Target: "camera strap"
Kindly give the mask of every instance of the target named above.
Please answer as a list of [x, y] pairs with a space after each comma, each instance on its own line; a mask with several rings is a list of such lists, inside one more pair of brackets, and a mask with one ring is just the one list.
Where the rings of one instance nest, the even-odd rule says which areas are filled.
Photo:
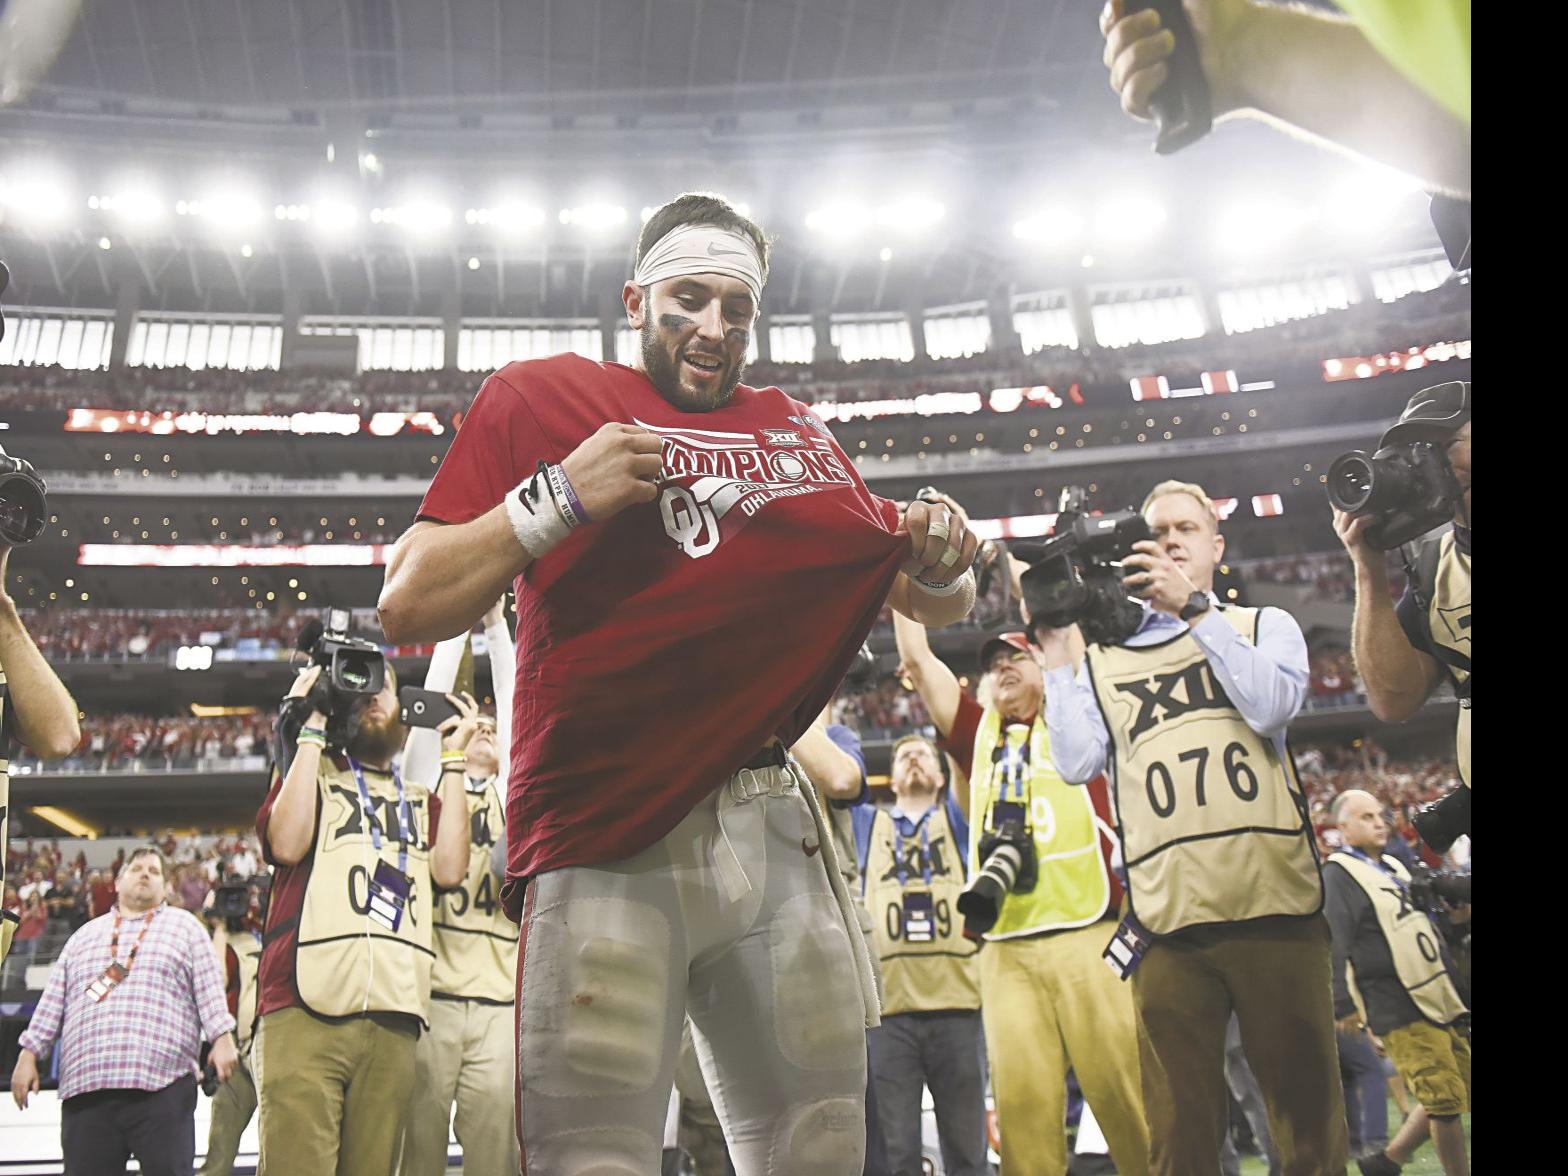
[[[918, 832], [920, 845], [920, 862], [923, 879], [928, 888], [932, 882], [932, 872], [930, 860], [929, 833], [928, 825], [934, 808], [922, 815], [912, 832]], [[902, 821], [909, 819], [895, 813], [893, 818], [894, 830], [894, 862], [900, 887], [907, 885], [908, 872], [905, 866], [904, 849], [904, 838], [901, 826]]]
[[[391, 773], [397, 793], [397, 810], [399, 825], [399, 844], [398, 873], [406, 875], [407, 869], [408, 848], [412, 837], [412, 826], [411, 815], [404, 785], [399, 772], [394, 766]], [[362, 813], [369, 829], [373, 846], [378, 853], [382, 846], [382, 837], [380, 828], [361, 766], [355, 758], [349, 757], [348, 761], [356, 780], [361, 799]]]
[[1023, 724], [1014, 724], [1002, 728], [992, 753], [993, 768], [999, 779], [999, 788], [996, 800], [1007, 801], [1010, 783], [1019, 802], [1027, 803], [1026, 782], [1029, 778], [1032, 746], [1033, 726], [1027, 727], [1024, 740], [1014, 749], [1007, 737], [1009, 731]]

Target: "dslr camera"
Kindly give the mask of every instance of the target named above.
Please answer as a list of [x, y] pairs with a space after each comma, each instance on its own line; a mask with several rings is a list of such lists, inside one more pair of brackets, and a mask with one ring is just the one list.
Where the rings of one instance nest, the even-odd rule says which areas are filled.
[[297, 648], [323, 670], [306, 698], [310, 707], [328, 716], [327, 743], [338, 750], [348, 742], [350, 714], [358, 704], [381, 692], [386, 680], [385, 658], [379, 646], [370, 641], [350, 635], [351, 615], [348, 609], [328, 609], [325, 622], [313, 621], [300, 633]]
[[0, 447], [0, 543], [10, 547], [22, 546], [35, 540], [41, 533], [48, 517], [45, 482], [28, 461], [10, 456]]
[[1421, 390], [1382, 437], [1379, 448], [1369, 456], [1364, 450], [1354, 450], [1338, 456], [1328, 468], [1326, 491], [1333, 506], [1349, 515], [1366, 514], [1374, 518], [1364, 534], [1376, 550], [1391, 551], [1447, 523], [1463, 506], [1463, 492], [1448, 462], [1446, 443], [1471, 417], [1469, 382], [1453, 381]]
[[957, 907], [964, 919], [963, 934], [967, 939], [978, 940], [995, 925], [1006, 893], [1032, 893], [1038, 881], [1038, 866], [1033, 834], [1025, 816], [1025, 805], [1014, 802], [997, 802], [992, 808], [991, 827], [983, 831], [979, 844], [979, 856], [983, 864], [957, 899]]
[[1445, 855], [1459, 837], [1471, 834], [1471, 788], [1460, 785], [1438, 800], [1423, 806], [1411, 814], [1411, 821], [1423, 841], [1436, 853]]
[[1083, 488], [1069, 486], [1062, 491], [1053, 536], [1042, 544], [1016, 544], [1012, 552], [1030, 564], [1021, 577], [1022, 596], [1033, 624], [1057, 629], [1077, 623], [1088, 643], [1114, 646], [1135, 632], [1143, 611], [1138, 602], [1130, 598], [1122, 584], [1122, 560], [1132, 553], [1133, 543], [1153, 539], [1143, 516], [1129, 509], [1091, 516], [1087, 510], [1087, 493]]
[[1454, 906], [1471, 903], [1472, 877], [1467, 873], [1461, 873], [1419, 865], [1411, 871], [1410, 898], [1411, 905], [1422, 910], [1431, 911], [1440, 908], [1437, 900], [1441, 899]]

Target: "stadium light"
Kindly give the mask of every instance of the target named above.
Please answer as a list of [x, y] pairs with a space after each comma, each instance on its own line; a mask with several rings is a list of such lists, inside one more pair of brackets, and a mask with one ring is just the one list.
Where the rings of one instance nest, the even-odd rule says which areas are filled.
[[261, 220], [264, 211], [259, 201], [242, 193], [234, 191], [219, 191], [194, 201], [180, 201], [175, 205], [176, 214], [204, 219], [219, 229], [244, 228], [252, 226]]
[[1369, 165], [1331, 187], [1320, 208], [1320, 221], [1324, 228], [1353, 237], [1363, 237], [1384, 229], [1404, 210], [1415, 211], [1413, 197], [1423, 191], [1420, 184], [1406, 175], [1384, 167]]
[[452, 222], [452, 212], [449, 207], [429, 201], [415, 200], [396, 206], [373, 209], [370, 215], [371, 222], [396, 226], [416, 235], [432, 234], [448, 227]]
[[300, 214], [296, 219], [309, 221], [317, 232], [332, 234], [341, 234], [357, 227], [360, 214], [358, 208], [347, 202], [327, 197], [305, 206], [298, 206]]
[[830, 239], [842, 240], [861, 235], [873, 222], [873, 211], [861, 203], [850, 201], [839, 201], [813, 210], [806, 215], [805, 222], [807, 228]]
[[1081, 238], [1084, 228], [1083, 218], [1072, 212], [1064, 209], [1045, 209], [1014, 222], [1012, 233], [1016, 239], [1038, 243], [1045, 246], [1066, 246], [1077, 242]]
[[584, 205], [564, 208], [559, 211], [560, 224], [583, 228], [592, 231], [606, 231], [624, 224], [627, 219], [627, 210], [622, 206], [605, 203], [590, 203]]
[[465, 211], [465, 222], [471, 225], [489, 226], [506, 233], [518, 233], [543, 226], [546, 218], [543, 209], [518, 202], [505, 202], [493, 207], [472, 208]]
[[1108, 247], [1137, 244], [1150, 240], [1161, 232], [1168, 219], [1168, 215], [1164, 207], [1152, 199], [1137, 196], [1114, 198], [1101, 206], [1094, 217], [1093, 231], [1097, 246]]
[[151, 224], [164, 218], [168, 211], [167, 206], [155, 192], [146, 188], [136, 187], [122, 190], [110, 195], [89, 197], [89, 207], [110, 213], [129, 224]]
[[40, 225], [53, 225], [63, 220], [71, 204], [70, 198], [63, 186], [48, 180], [36, 179], [20, 180], [13, 178], [0, 181], [0, 204], [7, 212], [7, 217], [14, 217], [18, 222]]
[[905, 232], [917, 232], [935, 225], [945, 217], [945, 206], [939, 202], [925, 197], [911, 197], [879, 206], [876, 210], [873, 219], [879, 227]]
[[1251, 199], [1233, 204], [1223, 209], [1215, 225], [1213, 244], [1216, 248], [1230, 254], [1243, 256], [1269, 252], [1280, 247], [1306, 227], [1316, 216], [1315, 211], [1268, 199]]

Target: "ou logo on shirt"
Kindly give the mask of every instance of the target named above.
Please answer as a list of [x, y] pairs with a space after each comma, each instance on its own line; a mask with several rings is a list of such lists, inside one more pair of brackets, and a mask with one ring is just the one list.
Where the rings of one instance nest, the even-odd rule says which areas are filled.
[[685, 554], [694, 559], [701, 558], [715, 549], [721, 538], [718, 520], [710, 503], [700, 502], [687, 488], [677, 485], [666, 485], [659, 500], [660, 512], [667, 535], [678, 543]]

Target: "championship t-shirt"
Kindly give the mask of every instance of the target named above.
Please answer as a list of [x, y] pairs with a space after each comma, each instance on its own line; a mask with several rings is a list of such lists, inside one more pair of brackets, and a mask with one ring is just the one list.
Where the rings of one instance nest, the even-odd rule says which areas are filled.
[[509, 365], [486, 379], [420, 507], [419, 518], [460, 525], [492, 509], [543, 461], [558, 464], [605, 423], [637, 424], [662, 436], [665, 480], [659, 497], [578, 529], [517, 578], [516, 683], [507, 818], [509, 841], [507, 909], [515, 918], [522, 896], [516, 881], [547, 870], [621, 860], [655, 843], [775, 734], [791, 745], [827, 703], [879, 612], [908, 549], [895, 505], [870, 493], [819, 417], [777, 389], [738, 386], [728, 404], [709, 412], [687, 413], [668, 403], [639, 372], [622, 365], [563, 355]]

